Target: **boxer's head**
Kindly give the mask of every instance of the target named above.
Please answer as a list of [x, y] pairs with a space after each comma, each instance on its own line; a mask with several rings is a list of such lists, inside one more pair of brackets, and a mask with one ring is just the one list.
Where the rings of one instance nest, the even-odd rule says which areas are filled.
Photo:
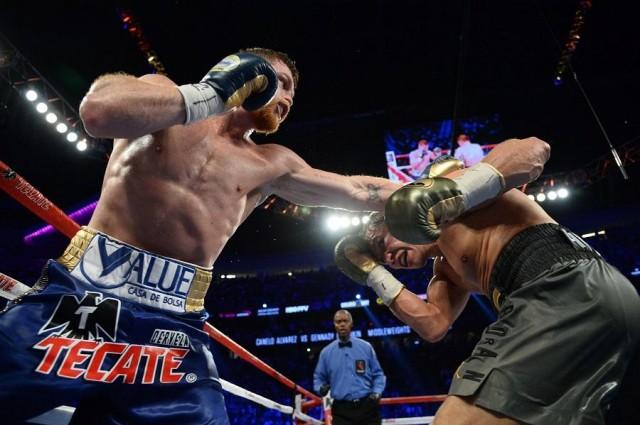
[[255, 111], [250, 112], [255, 129], [258, 133], [269, 134], [277, 131], [281, 122], [285, 120], [292, 106], [296, 88], [299, 81], [299, 74], [294, 62], [289, 56], [284, 53], [269, 49], [261, 48], [250, 48], [243, 51], [262, 57], [269, 61], [276, 72], [278, 79], [278, 89], [272, 101], [263, 107]]
[[437, 247], [435, 243], [424, 245], [412, 245], [401, 241], [391, 235], [384, 221], [384, 216], [380, 213], [372, 213], [368, 222], [364, 227], [362, 235], [375, 259], [381, 263], [396, 269], [415, 269], [424, 267], [427, 263], [430, 257], [437, 255]]

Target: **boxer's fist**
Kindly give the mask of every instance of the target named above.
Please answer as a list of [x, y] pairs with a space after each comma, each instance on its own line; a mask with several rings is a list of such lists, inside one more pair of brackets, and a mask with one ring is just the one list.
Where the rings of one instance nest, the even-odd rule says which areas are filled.
[[177, 87], [184, 100], [185, 108], [185, 125], [208, 117], [222, 114], [235, 107], [243, 106], [246, 110], [254, 110], [263, 107], [273, 99], [278, 87], [278, 82], [276, 72], [265, 58], [249, 53], [241, 52], [226, 57], [212, 68], [203, 78], [200, 83], [184, 85]]
[[375, 260], [371, 254], [365, 241], [361, 238], [354, 235], [342, 237], [335, 247], [334, 252], [334, 257], [337, 267], [347, 276], [352, 280], [362, 285], [367, 285], [367, 278], [372, 270], [376, 267], [381, 267]]
[[389, 306], [401, 292], [404, 287], [386, 268], [378, 264], [369, 250], [365, 241], [361, 238], [357, 236], [352, 235], [343, 237], [338, 243], [334, 250], [334, 256], [337, 267], [347, 276], [359, 284], [371, 287], [385, 305]]
[[[390, 196], [385, 206], [385, 221], [391, 234], [395, 237], [404, 242], [412, 244], [425, 244], [433, 242], [439, 237], [441, 226], [456, 219], [469, 210], [500, 195], [505, 189], [505, 183], [504, 178], [500, 172], [490, 165], [481, 162], [465, 170], [463, 174], [452, 179], [435, 176], [418, 180], [399, 189]], [[447, 169], [447, 174], [455, 170], [455, 165], [450, 163], [454, 168], [450, 168], [446, 162], [438, 165]], [[433, 170], [432, 175], [438, 173]]]
[[455, 181], [442, 177], [436, 177], [422, 179], [400, 188], [390, 196], [385, 205], [385, 221], [391, 234], [401, 241], [412, 244], [425, 244], [433, 242], [439, 237], [441, 225], [458, 217], [465, 211], [464, 200], [460, 189]]
[[267, 104], [275, 95], [278, 85], [276, 73], [267, 60], [259, 56], [244, 52], [240, 52], [224, 58], [209, 71], [200, 82], [210, 85], [223, 100], [225, 107], [225, 111], [238, 106], [242, 106], [248, 110], [256, 110]]
[[453, 171], [460, 170], [464, 168], [464, 163], [461, 161], [449, 155], [441, 155], [432, 162], [425, 169], [420, 178], [430, 178], [440, 176], [445, 176]]

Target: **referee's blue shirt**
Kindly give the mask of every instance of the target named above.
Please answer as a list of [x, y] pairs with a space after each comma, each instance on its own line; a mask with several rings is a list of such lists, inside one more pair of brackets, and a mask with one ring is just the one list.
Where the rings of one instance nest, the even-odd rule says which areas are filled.
[[330, 385], [332, 397], [337, 400], [356, 400], [367, 396], [371, 393], [382, 394], [386, 383], [386, 377], [383, 372], [371, 344], [359, 338], [351, 336], [349, 341], [350, 345], [339, 347], [340, 341], [337, 339], [322, 349], [314, 374], [314, 388], [317, 393], [324, 384]]

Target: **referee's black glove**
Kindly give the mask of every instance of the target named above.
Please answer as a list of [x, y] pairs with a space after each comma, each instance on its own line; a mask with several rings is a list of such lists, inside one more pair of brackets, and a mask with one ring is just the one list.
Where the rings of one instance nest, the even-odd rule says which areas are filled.
[[330, 385], [326, 384], [323, 384], [319, 389], [318, 394], [322, 397], [323, 397], [328, 393], [330, 389]]

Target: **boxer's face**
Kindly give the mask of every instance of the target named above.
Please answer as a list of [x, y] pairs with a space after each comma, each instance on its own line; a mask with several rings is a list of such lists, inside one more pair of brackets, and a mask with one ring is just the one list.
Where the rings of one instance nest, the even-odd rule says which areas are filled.
[[395, 269], [415, 269], [425, 267], [430, 257], [438, 256], [438, 249], [436, 243], [425, 245], [413, 245], [403, 242], [392, 236], [385, 225], [382, 225], [369, 240], [369, 244], [374, 255], [378, 261]]
[[286, 118], [292, 106], [295, 93], [294, 82], [293, 76], [290, 69], [282, 62], [278, 60], [271, 60], [270, 62], [276, 72], [278, 79], [278, 88], [273, 100], [269, 104], [258, 110], [250, 112], [253, 119], [255, 129], [258, 133], [269, 134], [275, 132]]

